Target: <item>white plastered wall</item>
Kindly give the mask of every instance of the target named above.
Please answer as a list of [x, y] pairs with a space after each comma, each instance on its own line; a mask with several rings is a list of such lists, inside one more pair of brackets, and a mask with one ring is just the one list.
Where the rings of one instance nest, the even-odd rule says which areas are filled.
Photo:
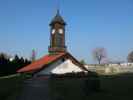
[[68, 59], [64, 61], [63, 62], [63, 58], [59, 60], [52, 64], [46, 68], [43, 69], [37, 73], [35, 74], [38, 75], [50, 75], [51, 73], [58, 74], [62, 74], [76, 72], [82, 72], [83, 70], [81, 68], [74, 64], [72, 62], [70, 59]]

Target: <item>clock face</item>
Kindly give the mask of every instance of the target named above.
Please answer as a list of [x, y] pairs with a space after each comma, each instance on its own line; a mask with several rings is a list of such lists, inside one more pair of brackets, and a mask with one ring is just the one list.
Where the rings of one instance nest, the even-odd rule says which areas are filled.
[[52, 32], [53, 35], [55, 33], [55, 29], [53, 29]]
[[62, 34], [63, 34], [63, 29], [59, 29], [59, 33]]

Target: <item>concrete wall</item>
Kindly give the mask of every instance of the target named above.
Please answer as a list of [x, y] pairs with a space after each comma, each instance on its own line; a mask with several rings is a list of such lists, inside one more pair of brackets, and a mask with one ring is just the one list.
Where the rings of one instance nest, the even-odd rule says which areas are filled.
[[108, 66], [110, 65], [100, 66], [101, 65], [97, 66], [99, 65], [95, 66], [91, 66], [93, 65], [90, 66], [86, 65], [84, 66], [90, 71], [96, 72], [100, 74], [112, 74], [125, 73], [133, 73], [133, 66], [129, 65], [131, 66], [127, 65], [129, 66], [125, 66], [125, 63], [123, 66], [119, 65], [115, 65], [111, 66], [112, 65]]

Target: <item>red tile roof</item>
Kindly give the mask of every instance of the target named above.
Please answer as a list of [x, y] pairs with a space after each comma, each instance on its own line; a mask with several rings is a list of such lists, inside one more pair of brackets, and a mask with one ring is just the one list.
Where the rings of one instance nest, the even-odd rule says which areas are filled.
[[57, 54], [52, 54], [54, 55], [51, 54], [47, 55], [36, 61], [32, 63], [31, 64], [24, 67], [18, 70], [17, 72], [21, 73], [24, 72], [31, 72], [36, 71], [42, 68], [46, 65], [52, 62], [65, 55], [65, 53], [61, 53]]

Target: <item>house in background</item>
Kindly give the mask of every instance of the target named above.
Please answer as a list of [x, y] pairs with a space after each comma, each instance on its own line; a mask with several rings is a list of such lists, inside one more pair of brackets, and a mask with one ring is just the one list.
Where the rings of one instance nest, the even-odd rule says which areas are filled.
[[57, 10], [57, 12], [55, 16], [52, 20], [49, 25], [50, 25], [50, 46], [48, 48], [49, 54], [41, 58], [40, 59], [33, 62], [29, 65], [22, 68], [17, 71], [19, 73], [34, 73], [35, 76], [42, 75], [59, 74], [71, 73], [84, 72], [88, 72], [88, 70], [75, 58], [67, 51], [67, 48], [65, 44], [65, 27], [66, 23], [63, 19], [59, 12], [59, 10]]

